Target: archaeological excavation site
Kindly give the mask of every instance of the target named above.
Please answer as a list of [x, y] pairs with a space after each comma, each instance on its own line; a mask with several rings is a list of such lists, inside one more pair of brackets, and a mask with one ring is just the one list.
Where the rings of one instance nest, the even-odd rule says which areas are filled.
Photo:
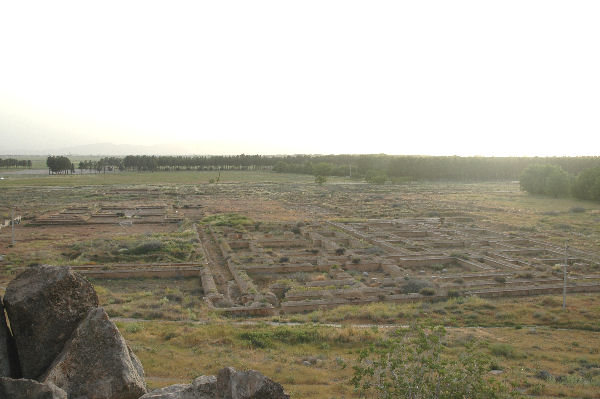
[[[367, 194], [342, 187], [322, 198], [318, 192], [296, 193], [313, 196], [313, 204], [296, 202], [293, 190], [287, 193], [272, 192], [273, 186], [254, 189], [250, 198], [229, 186], [210, 196], [187, 191], [167, 194], [159, 189], [121, 188], [102, 193], [109, 197], [138, 197], [146, 201], [96, 201], [28, 215], [21, 234], [32, 233], [24, 241], [36, 241], [38, 234], [50, 235], [65, 231], [76, 236], [104, 237], [137, 235], [135, 246], [124, 240], [97, 252], [105, 243], [93, 238], [88, 242], [74, 244], [61, 253], [64, 264], [94, 280], [142, 279], [194, 279], [199, 286], [193, 291], [210, 309], [230, 315], [261, 316], [310, 311], [350, 304], [358, 305], [379, 302], [435, 301], [459, 296], [510, 297], [562, 293], [564, 286], [563, 266], [566, 261], [570, 270], [566, 287], [569, 292], [594, 292], [600, 290], [600, 276], [592, 271], [599, 261], [598, 254], [571, 246], [567, 249], [542, 232], [505, 231], [505, 226], [489, 226], [489, 220], [478, 223], [480, 209], [448, 209], [448, 204], [436, 204], [435, 200], [421, 202], [422, 192], [404, 199], [396, 194]], [[269, 196], [272, 200], [264, 202], [255, 196]], [[277, 193], [285, 198], [276, 202]], [[165, 242], [161, 236], [173, 237]]]
[[[280, 384], [291, 397], [361, 397], [348, 382], [359, 351], [400, 327], [427, 322], [445, 325], [458, 354], [470, 340], [483, 340], [492, 359], [495, 378], [516, 381], [529, 366], [528, 383], [535, 387], [542, 369], [554, 376], [566, 375], [569, 369], [579, 376], [596, 369], [594, 359], [582, 366], [581, 351], [595, 357], [597, 293], [600, 289], [600, 243], [594, 239], [600, 209], [590, 208], [573, 212], [571, 204], [530, 204], [531, 199], [514, 183], [408, 183], [401, 185], [374, 185], [343, 183], [322, 185], [261, 181], [214, 184], [96, 185], [68, 187], [19, 187], [4, 191], [5, 203], [17, 203], [14, 227], [9, 222], [0, 229], [0, 290], [3, 294], [18, 275], [43, 267], [64, 267], [92, 284], [98, 296], [98, 304], [112, 321], [143, 366], [148, 392], [190, 382], [204, 375], [203, 387], [211, 389], [224, 367], [256, 371]], [[550, 349], [565, 354], [565, 363], [559, 367], [545, 355]], [[548, 340], [547, 346], [525, 347], [534, 335]], [[564, 385], [553, 377], [547, 384], [560, 393]], [[562, 310], [564, 292], [568, 310]], [[329, 372], [332, 381], [322, 378]]]

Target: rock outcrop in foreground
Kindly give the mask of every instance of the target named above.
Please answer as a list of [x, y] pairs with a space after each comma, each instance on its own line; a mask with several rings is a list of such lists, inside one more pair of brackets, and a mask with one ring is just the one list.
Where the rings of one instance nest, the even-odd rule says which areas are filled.
[[219, 371], [218, 376], [202, 376], [195, 379], [192, 383], [187, 385], [181, 384], [171, 386], [153, 391], [141, 397], [140, 399], [288, 399], [289, 397], [284, 391], [281, 385], [275, 382], [258, 372], [253, 370], [245, 371], [238, 371], [231, 367], [227, 367]]
[[4, 308], [1, 298], [0, 300], [0, 377], [6, 377], [17, 376], [20, 372], [19, 366], [16, 363], [16, 348], [14, 344], [14, 340], [8, 327], [4, 315]]
[[[81, 276], [64, 267], [42, 266], [30, 268], [8, 284], [4, 301], [0, 300], [0, 399], [242, 399], [289, 399], [282, 386], [256, 371], [238, 371], [230, 367], [220, 370], [217, 376], [201, 376], [189, 384], [178, 384], [147, 393], [143, 367], [103, 308], [98, 307], [98, 298], [91, 284]], [[10, 324], [5, 318], [3, 301]]]
[[67, 399], [67, 395], [65, 391], [59, 388], [55, 385], [51, 383], [41, 383], [37, 381], [29, 379], [13, 379], [5, 377], [0, 378], [0, 398], [5, 399]]
[[60, 354], [41, 379], [42, 382], [51, 382], [67, 391], [70, 397], [95, 399], [102, 398], [137, 399], [146, 392], [143, 369], [140, 362], [127, 345], [117, 328], [102, 308], [97, 308], [90, 311], [86, 317], [78, 326]]
[[43, 266], [28, 269], [11, 281], [6, 290], [4, 302], [16, 344], [23, 378], [37, 379], [48, 367], [60, 352], [74, 330], [90, 310], [98, 307], [98, 298], [91, 284], [81, 276], [64, 267]]

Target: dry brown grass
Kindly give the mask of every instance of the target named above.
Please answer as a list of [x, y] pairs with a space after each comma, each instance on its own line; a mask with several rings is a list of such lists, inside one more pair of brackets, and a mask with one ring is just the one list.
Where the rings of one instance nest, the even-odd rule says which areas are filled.
[[[142, 361], [151, 387], [158, 387], [177, 382], [187, 382], [198, 375], [214, 373], [225, 364], [244, 369], [255, 369], [282, 383], [293, 398], [325, 398], [358, 397], [349, 385], [353, 364], [360, 349], [365, 345], [389, 334], [389, 329], [315, 327], [297, 326], [285, 328], [299, 329], [314, 328], [319, 332], [320, 341], [291, 344], [276, 341], [273, 347], [258, 348], [240, 337], [245, 333], [269, 333], [280, 327], [261, 325], [238, 325], [230, 323], [215, 323], [207, 325], [177, 324], [167, 322], [153, 321], [140, 323], [118, 323], [119, 327]], [[480, 350], [492, 356], [494, 367], [503, 370], [499, 378], [514, 390], [540, 397], [557, 396], [595, 398], [600, 380], [586, 377], [590, 370], [598, 370], [600, 338], [596, 333], [585, 331], [571, 331], [546, 328], [526, 329], [502, 328], [451, 328], [447, 340], [448, 352], [453, 356], [461, 352], [467, 343], [475, 341]], [[547, 371], [553, 378], [547, 381], [537, 378], [541, 371]]]
[[[474, 225], [526, 236], [537, 235], [561, 245], [569, 238], [571, 246], [600, 253], [600, 204], [567, 199], [536, 197], [520, 192], [515, 183], [415, 183], [381, 186], [327, 184], [322, 187], [315, 186], [310, 177], [262, 173], [248, 174], [242, 172], [221, 175], [225, 184], [207, 185], [209, 174], [184, 173], [128, 174], [124, 175], [15, 179], [1, 189], [0, 213], [6, 214], [9, 204], [19, 204], [19, 212], [27, 217], [72, 206], [99, 203], [143, 203], [151, 200], [143, 195], [107, 193], [114, 188], [150, 188], [161, 192], [150, 201], [199, 202], [204, 207], [190, 212], [190, 218], [200, 220], [206, 215], [221, 212], [238, 212], [256, 221], [273, 222], [306, 220], [384, 218], [419, 216], [463, 216], [471, 219]], [[151, 388], [189, 380], [198, 375], [213, 373], [225, 365], [256, 369], [282, 383], [294, 398], [330, 398], [355, 397], [348, 383], [353, 362], [364, 343], [388, 334], [389, 328], [317, 327], [322, 340], [291, 344], [277, 340], [261, 348], [240, 336], [244, 333], [258, 334], [259, 339], [278, 327], [262, 325], [243, 326], [215, 315], [202, 303], [198, 279], [150, 279], [146, 280], [96, 280], [101, 302], [113, 316], [159, 319], [148, 322], [119, 322], [120, 328], [144, 364]], [[569, 312], [561, 312], [561, 297], [553, 296], [490, 300], [475, 298], [460, 298], [438, 303], [421, 303], [401, 305], [381, 303], [358, 307], [349, 306], [306, 314], [281, 316], [280, 321], [398, 324], [427, 319], [450, 327], [449, 351], [457, 354], [473, 336], [504, 372], [499, 376], [526, 394], [542, 397], [598, 397], [599, 385], [593, 374], [599, 370], [600, 299], [596, 293], [569, 296]], [[174, 231], [175, 225], [136, 225], [126, 229], [117, 225], [95, 226], [18, 227], [16, 248], [9, 248], [10, 229], [0, 231], [0, 254], [5, 254], [4, 271], [32, 262], [62, 264], [64, 248], [72, 243], [124, 234]], [[168, 320], [210, 320], [208, 326]], [[0, 287], [13, 276], [3, 272]], [[535, 376], [546, 371], [551, 378], [544, 380]], [[569, 212], [574, 207], [586, 208], [582, 213]], [[315, 358], [314, 364], [304, 365], [303, 360]]]

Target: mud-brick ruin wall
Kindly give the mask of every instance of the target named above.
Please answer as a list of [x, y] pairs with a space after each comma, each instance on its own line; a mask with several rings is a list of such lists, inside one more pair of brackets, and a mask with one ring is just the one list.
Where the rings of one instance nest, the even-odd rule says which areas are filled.
[[106, 278], [110, 279], [121, 278], [147, 278], [160, 277], [169, 278], [192, 277], [201, 277], [201, 268], [159, 268], [155, 269], [134, 269], [112, 270], [82, 270], [78, 272], [89, 277], [98, 278]]

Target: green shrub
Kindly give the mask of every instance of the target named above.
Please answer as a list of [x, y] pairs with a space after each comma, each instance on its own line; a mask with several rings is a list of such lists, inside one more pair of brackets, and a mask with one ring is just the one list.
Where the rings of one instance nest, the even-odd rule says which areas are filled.
[[250, 343], [253, 347], [260, 348], [268, 348], [273, 347], [275, 343], [280, 343], [294, 345], [308, 343], [321, 343], [324, 338], [315, 328], [309, 328], [300, 326], [296, 327], [281, 326], [274, 329], [268, 330], [249, 331], [240, 334], [239, 338]]
[[136, 333], [142, 330], [143, 330], [143, 326], [141, 324], [137, 323], [130, 323], [126, 325], [125, 330], [128, 333]]
[[509, 359], [518, 359], [524, 356], [515, 349], [515, 348], [508, 344], [504, 343], [498, 343], [490, 345], [490, 350], [492, 354], [499, 357], [500, 356]]
[[474, 349], [474, 345], [468, 345], [458, 359], [452, 359], [442, 353], [447, 349], [443, 343], [446, 332], [441, 326], [429, 329], [416, 325], [405, 329], [398, 330], [389, 338], [367, 347], [361, 351], [357, 364], [353, 367], [354, 373], [351, 382], [354, 387], [363, 397], [394, 398], [434, 398], [443, 399], [466, 398], [500, 398], [507, 397], [506, 388], [491, 378], [488, 373], [491, 363], [490, 359]]
[[431, 283], [425, 280], [414, 279], [409, 278], [405, 282], [401, 287], [402, 293], [406, 294], [413, 293], [417, 293], [421, 291], [421, 290], [425, 288], [429, 288], [431, 285]]
[[580, 199], [600, 201], [600, 167], [596, 167], [594, 168], [586, 169], [579, 174], [573, 183], [572, 192], [575, 197]]
[[274, 346], [270, 335], [263, 332], [244, 332], [239, 335], [239, 338], [243, 340], [248, 341], [253, 347], [258, 348], [268, 348]]
[[242, 226], [247, 226], [255, 224], [253, 221], [245, 216], [234, 213], [226, 213], [222, 214], [218, 214], [209, 216], [204, 218], [202, 222], [217, 226], [227, 226], [231, 227]]
[[540, 301], [540, 305], [541, 305], [545, 307], [557, 307], [561, 305], [561, 302], [556, 299], [552, 297], [545, 297]]
[[129, 253], [136, 255], [142, 255], [154, 252], [161, 251], [163, 248], [163, 243], [158, 240], [153, 240], [146, 242], [142, 243], [129, 250]]
[[365, 181], [370, 184], [384, 185], [387, 180], [388, 180], [388, 176], [382, 171], [378, 170], [369, 170], [365, 176]]
[[315, 183], [318, 185], [323, 185], [327, 180], [325, 176], [321, 175], [317, 175], [315, 178]]
[[532, 194], [538, 194], [549, 195], [555, 197], [568, 195], [570, 190], [570, 183], [569, 176], [560, 166], [545, 164], [538, 164], [530, 166], [523, 171], [520, 177], [520, 185], [521, 189]]

